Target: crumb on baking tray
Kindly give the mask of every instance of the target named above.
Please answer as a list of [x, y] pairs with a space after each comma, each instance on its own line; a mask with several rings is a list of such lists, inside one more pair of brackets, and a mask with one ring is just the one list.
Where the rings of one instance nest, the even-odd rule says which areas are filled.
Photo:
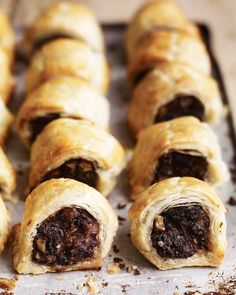
[[118, 203], [117, 205], [117, 209], [121, 210], [125, 208], [127, 205], [126, 203]]
[[86, 285], [88, 288], [88, 293], [91, 294], [97, 294], [99, 293], [99, 289], [97, 285], [96, 280], [94, 276], [88, 276], [87, 279]]
[[1, 278], [0, 276], [0, 288], [5, 290], [9, 291], [15, 288], [16, 286], [16, 282], [18, 279], [17, 275], [16, 277], [15, 275], [14, 277], [10, 279], [8, 278]]
[[134, 275], [140, 275], [141, 274], [137, 266], [133, 265], [134, 266], [127, 266], [126, 269], [127, 272]]
[[120, 252], [120, 250], [115, 243], [112, 248], [114, 253], [116, 253], [116, 254]]
[[231, 206], [236, 206], [236, 197], [235, 196], [231, 196], [228, 201], [227, 203]]

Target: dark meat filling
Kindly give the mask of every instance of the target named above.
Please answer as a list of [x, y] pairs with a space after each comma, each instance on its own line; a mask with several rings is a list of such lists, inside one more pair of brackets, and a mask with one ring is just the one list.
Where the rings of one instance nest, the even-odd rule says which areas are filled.
[[207, 179], [208, 169], [208, 164], [206, 158], [200, 155], [193, 155], [185, 153], [187, 152], [192, 152], [187, 150], [182, 152], [172, 151], [162, 155], [158, 160], [158, 162], [152, 183], [154, 183], [162, 179], [170, 177], [185, 177], [183, 176], [194, 177], [203, 180]]
[[99, 232], [99, 225], [96, 219], [83, 208], [73, 207], [65, 207], [49, 217], [40, 224], [37, 228], [37, 232], [33, 242], [32, 260], [37, 263], [40, 263], [52, 266], [57, 265], [61, 266], [66, 265], [72, 265], [94, 258], [95, 252], [98, 248], [99, 244], [98, 236]]
[[184, 206], [174, 207], [165, 211], [160, 215], [156, 216], [153, 223], [153, 227], [151, 235], [152, 246], [154, 247], [159, 255], [164, 258], [185, 258], [193, 256], [197, 251], [202, 250], [208, 251], [209, 246], [209, 234], [210, 220], [207, 212], [199, 205], [195, 204], [187, 205]]
[[72, 38], [74, 37], [61, 33], [54, 33], [49, 35], [43, 36], [39, 38], [34, 41], [31, 53], [32, 54], [41, 48], [48, 43], [55, 40], [63, 38]]
[[95, 188], [97, 187], [98, 177], [96, 170], [97, 167], [96, 163], [80, 158], [78, 159], [73, 159], [69, 160], [59, 167], [52, 170], [47, 173], [44, 178], [43, 181], [48, 180], [54, 178], [70, 178], [84, 183], [90, 186]]
[[180, 95], [182, 96], [178, 96], [168, 103], [167, 104], [160, 107], [154, 121], [154, 123], [156, 123], [184, 116], [194, 116], [198, 118], [200, 120], [202, 120], [204, 115], [204, 107], [202, 103], [195, 97], [190, 95]]
[[47, 124], [48, 124], [54, 120], [60, 118], [60, 114], [58, 113], [52, 113], [42, 117], [37, 117], [34, 119], [30, 121], [31, 137], [31, 141], [32, 143], [41, 132]]

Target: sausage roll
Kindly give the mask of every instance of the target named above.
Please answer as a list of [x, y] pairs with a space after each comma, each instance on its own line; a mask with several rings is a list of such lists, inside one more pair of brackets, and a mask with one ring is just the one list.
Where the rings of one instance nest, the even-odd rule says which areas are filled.
[[173, 120], [153, 125], [141, 132], [131, 160], [129, 170], [130, 182], [132, 189], [132, 198], [135, 199], [139, 197], [139, 194], [152, 184], [162, 179], [170, 177], [179, 176], [179, 177], [186, 176], [194, 177], [208, 182], [214, 185], [218, 185], [228, 180], [229, 176], [227, 167], [222, 160], [219, 144], [216, 136], [207, 123], [201, 123], [197, 118], [191, 117], [182, 117]]
[[186, 33], [196, 37], [196, 38], [200, 38], [200, 34], [198, 29], [195, 25], [188, 21], [184, 13], [179, 6], [175, 3], [171, 1], [165, 0], [160, 0], [158, 1], [154, 0], [147, 3], [138, 10], [131, 21], [128, 27], [126, 35], [126, 47], [128, 59], [132, 59], [133, 53], [138, 42], [146, 33], [152, 30], [157, 30], [161, 29], [170, 30], [179, 30]]
[[10, 62], [10, 64], [12, 64], [14, 57], [16, 42], [15, 34], [14, 33], [13, 29], [7, 16], [4, 12], [0, 10], [0, 46], [6, 53]]
[[187, 65], [179, 63], [163, 63], [153, 70], [138, 84], [134, 90], [128, 114], [128, 122], [131, 129], [136, 137], [140, 131], [155, 123], [164, 121], [183, 116], [194, 116], [203, 121], [206, 121], [210, 123], [217, 121], [223, 114], [223, 106], [218, 86], [215, 80], [209, 76]]
[[24, 40], [25, 53], [30, 54], [41, 47], [48, 42], [62, 37], [67, 38], [79, 39], [88, 44], [88, 46], [97, 51], [103, 52], [104, 48], [104, 42], [101, 30], [93, 14], [88, 7], [82, 4], [71, 3], [63, 1], [63, 2], [56, 3], [44, 11], [32, 25], [27, 29]]
[[0, 194], [4, 200], [8, 200], [12, 199], [12, 192], [15, 190], [16, 186], [16, 174], [14, 169], [11, 163], [6, 155], [2, 149], [1, 147], [0, 149]]
[[11, 97], [15, 83], [15, 82], [11, 73], [10, 66], [10, 62], [9, 58], [7, 54], [1, 46], [0, 47], [0, 67], [1, 71], [0, 88], [0, 98], [2, 98], [6, 104], [8, 103]]
[[86, 121], [80, 121], [72, 119], [58, 119], [47, 125], [32, 145], [31, 154], [31, 166], [29, 176], [29, 192], [40, 183], [51, 178], [71, 178], [85, 183], [95, 188], [106, 196], [111, 192], [116, 182], [116, 178], [124, 167], [125, 163], [124, 150], [117, 140], [110, 134]]
[[7, 108], [4, 103], [2, 99], [0, 97], [0, 146], [3, 146], [3, 148], [6, 144], [7, 139], [10, 132], [11, 127], [13, 122], [13, 116]]
[[28, 96], [21, 106], [17, 116], [16, 124], [21, 137], [25, 144], [29, 146], [48, 123], [60, 117], [67, 117], [79, 119], [84, 119], [92, 122], [100, 126], [105, 129], [108, 129], [110, 110], [108, 101], [96, 91], [90, 87], [88, 85], [85, 81], [76, 77], [60, 76], [52, 78], [40, 86]]
[[132, 206], [129, 211], [129, 217], [131, 224], [131, 237], [133, 245], [153, 264], [161, 270], [191, 266], [209, 266], [216, 267], [222, 264], [226, 249], [226, 232], [225, 207], [213, 188], [204, 182], [190, 177], [182, 177], [184, 178], [173, 177], [159, 182], [146, 189]]
[[4, 203], [0, 193], [0, 253], [2, 253], [4, 249], [8, 239], [10, 232], [10, 214]]
[[110, 248], [118, 227], [118, 221], [109, 203], [99, 192], [85, 184], [74, 180], [61, 178], [47, 181], [39, 185], [28, 197], [26, 201], [25, 210], [21, 225], [15, 226], [13, 233], [14, 237], [13, 250], [13, 265], [17, 272], [23, 274], [39, 274], [47, 272], [100, 269], [103, 263], [103, 259], [107, 254]]
[[207, 74], [211, 74], [211, 66], [209, 57], [204, 43], [200, 40], [178, 31], [154, 30], [156, 31], [151, 31], [144, 36], [136, 45], [132, 60], [128, 67], [128, 80], [133, 85], [140, 81], [150, 70], [158, 65], [162, 62], [180, 62], [191, 66]]
[[76, 76], [81, 78], [88, 82], [91, 86], [100, 92], [104, 94], [107, 90], [109, 82], [109, 69], [104, 55], [94, 51], [81, 41], [68, 39], [58, 39], [45, 45], [33, 55], [26, 76], [26, 91], [28, 93], [50, 78], [55, 76], [62, 75]]

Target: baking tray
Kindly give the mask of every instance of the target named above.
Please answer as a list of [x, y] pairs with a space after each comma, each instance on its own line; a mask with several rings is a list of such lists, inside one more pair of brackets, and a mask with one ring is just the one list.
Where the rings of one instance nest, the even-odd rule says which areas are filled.
[[[108, 199], [119, 217], [120, 226], [112, 248], [105, 260], [104, 265], [101, 271], [97, 271], [58, 273], [39, 275], [18, 275], [18, 279], [14, 294], [18, 295], [69, 294], [87, 294], [89, 290], [87, 282], [92, 279], [96, 287], [93, 291], [102, 294], [130, 294], [134, 295], [141, 294], [160, 294], [164, 295], [179, 294], [223, 294], [231, 295], [236, 294], [236, 278], [234, 274], [236, 270], [236, 257], [235, 253], [236, 241], [236, 208], [227, 204], [229, 197], [235, 195], [236, 153], [235, 134], [230, 111], [227, 117], [213, 127], [219, 138], [223, 156], [229, 167], [232, 174], [232, 180], [220, 189], [219, 193], [227, 208], [227, 229], [228, 245], [226, 258], [222, 268], [186, 268], [174, 270], [160, 271], [153, 266], [132, 246], [129, 233], [129, 224], [127, 218], [127, 213], [130, 206], [129, 194], [130, 194], [126, 170], [120, 176], [118, 184]], [[108, 94], [108, 98], [111, 104], [111, 131], [121, 142], [128, 151], [134, 146], [126, 126], [126, 115], [130, 98], [130, 93], [125, 81], [126, 73], [126, 64], [123, 43], [125, 25], [121, 24], [103, 26], [107, 46], [108, 58], [111, 69], [111, 86]], [[6, 202], [11, 212], [12, 224], [20, 222], [23, 211], [23, 197], [26, 184], [29, 162], [29, 155], [20, 142], [15, 130], [13, 129], [8, 148], [8, 154], [18, 173], [18, 186], [16, 192], [16, 199], [14, 203]], [[206, 25], [199, 25], [212, 61], [213, 75], [218, 81], [224, 103], [229, 107], [229, 102], [220, 69], [211, 47], [211, 34]], [[15, 114], [24, 96], [24, 76], [25, 66], [20, 58], [16, 65], [17, 90], [11, 105], [11, 109]], [[11, 255], [10, 244], [0, 258], [0, 277], [11, 278], [16, 274], [11, 265]], [[108, 274], [107, 266], [113, 263], [115, 257], [123, 259], [122, 268], [117, 274]], [[136, 271], [129, 271], [132, 266], [137, 266]], [[18, 30], [18, 38], [21, 38], [22, 30]], [[124, 203], [126, 208], [120, 209]]]

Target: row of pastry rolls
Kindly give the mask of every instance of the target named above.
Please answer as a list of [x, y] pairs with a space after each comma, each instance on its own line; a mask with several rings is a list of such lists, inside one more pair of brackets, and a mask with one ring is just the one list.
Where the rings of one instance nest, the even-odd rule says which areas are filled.
[[12, 198], [12, 194], [16, 186], [16, 173], [6, 154], [5, 153], [7, 141], [13, 121], [13, 116], [7, 107], [7, 105], [11, 98], [14, 86], [14, 81], [12, 71], [14, 62], [15, 44], [15, 35], [9, 20], [6, 14], [0, 10], [0, 66], [1, 70], [0, 87], [0, 220], [0, 253], [4, 250], [10, 231], [10, 214], [3, 201], [4, 200], [8, 200]]
[[219, 185], [227, 181], [229, 176], [228, 170], [222, 159], [217, 137], [207, 122], [217, 122], [223, 114], [223, 107], [217, 83], [210, 75], [211, 69], [210, 59], [197, 27], [187, 19], [184, 13], [175, 3], [168, 0], [150, 1], [137, 12], [128, 27], [126, 38], [126, 45], [128, 61], [128, 80], [133, 88], [133, 92], [128, 114], [128, 123], [132, 133], [137, 142], [133, 155], [129, 164], [129, 176], [132, 193], [131, 198], [136, 202], [130, 207], [129, 215], [131, 226], [131, 238], [134, 245], [150, 262], [160, 269], [168, 269], [189, 266], [219, 266], [224, 258], [226, 247], [226, 226], [224, 205], [214, 190], [210, 185]]
[[112, 190], [118, 176], [125, 164], [124, 151], [121, 145], [109, 132], [109, 124], [110, 112], [109, 103], [104, 96], [108, 88], [109, 72], [104, 50], [104, 43], [101, 30], [93, 14], [86, 6], [65, 2], [60, 2], [48, 8], [26, 31], [24, 42], [24, 46], [30, 61], [26, 76], [26, 97], [18, 113], [16, 121], [18, 131], [22, 140], [30, 148], [30, 168], [27, 192], [26, 206], [21, 225], [14, 226], [13, 265], [17, 272], [25, 274], [29, 273], [36, 274], [47, 272], [94, 269], [102, 268], [103, 259], [108, 252], [118, 227], [117, 217], [106, 198]]

